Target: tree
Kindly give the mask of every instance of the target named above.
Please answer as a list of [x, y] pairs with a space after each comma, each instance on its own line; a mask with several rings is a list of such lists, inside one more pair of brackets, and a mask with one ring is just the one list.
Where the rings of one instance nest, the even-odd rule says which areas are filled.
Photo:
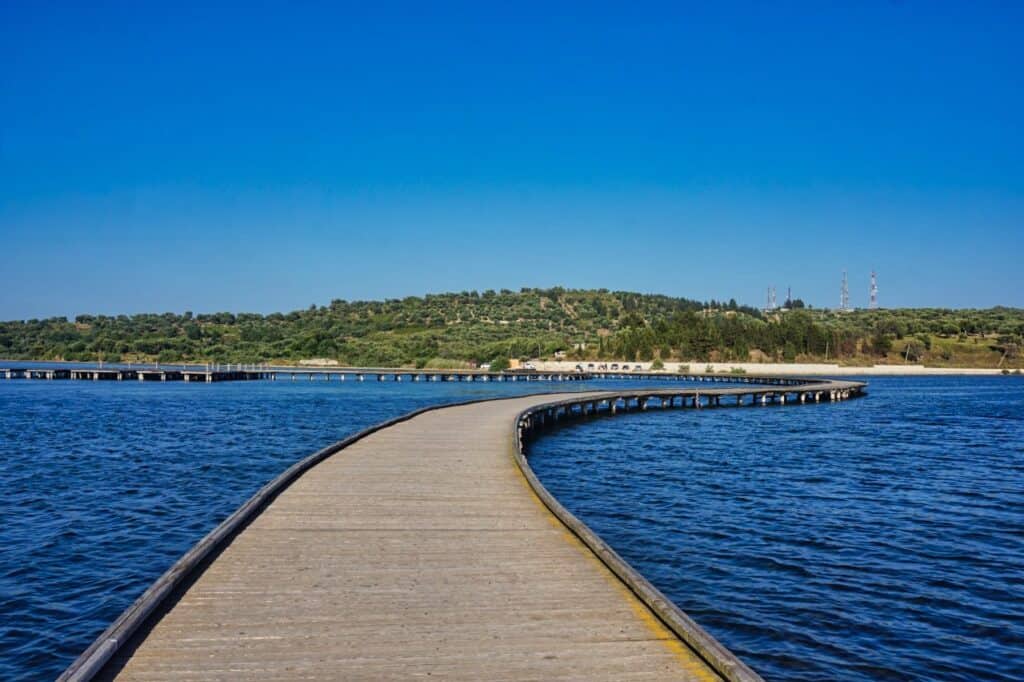
[[923, 357], [925, 350], [925, 345], [918, 338], [910, 338], [907, 341], [904, 353], [905, 360], [909, 362], [919, 362]]

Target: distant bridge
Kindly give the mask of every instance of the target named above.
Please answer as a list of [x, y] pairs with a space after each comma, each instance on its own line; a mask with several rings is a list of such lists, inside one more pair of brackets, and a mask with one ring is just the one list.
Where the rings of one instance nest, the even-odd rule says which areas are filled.
[[542, 382], [587, 381], [595, 379], [634, 380], [649, 380], [724, 383], [753, 383], [777, 385], [794, 385], [805, 381], [794, 377], [758, 377], [733, 374], [677, 373], [630, 371], [553, 371], [519, 370], [494, 372], [476, 369], [418, 369], [355, 367], [324, 368], [266, 367], [247, 365], [227, 365], [212, 367], [148, 367], [14, 367], [0, 368], [0, 378], [12, 379], [92, 381], [149, 381], [160, 382], [175, 381], [209, 383], [231, 381], [270, 380], [346, 381], [441, 382]]
[[509, 381], [579, 381], [593, 378], [592, 374], [566, 371], [523, 372], [493, 372], [469, 369], [451, 370], [429, 370], [369, 368], [321, 368], [257, 367], [241, 365], [229, 365], [222, 368], [141, 367], [137, 368], [113, 367], [102, 368], [22, 367], [0, 368], [0, 378], [13, 379], [119, 381], [129, 380], [146, 381], [176, 381], [210, 383], [228, 381], [271, 380], [370, 381], [432, 381], [436, 382]]

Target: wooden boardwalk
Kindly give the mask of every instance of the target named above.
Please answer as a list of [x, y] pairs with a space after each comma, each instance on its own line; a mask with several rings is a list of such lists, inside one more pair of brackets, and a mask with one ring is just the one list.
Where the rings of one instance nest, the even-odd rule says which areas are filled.
[[649, 409], [751, 408], [839, 401], [865, 394], [862, 382], [761, 378], [761, 386], [550, 394], [428, 408], [365, 430], [306, 458], [282, 473], [188, 552], [115, 621], [61, 676], [60, 682], [97, 679], [182, 680], [409, 679], [423, 677], [472, 680], [643, 679], [761, 681], [760, 677], [699, 627], [550, 495], [528, 467], [523, 448], [540, 431], [563, 420]]
[[99, 677], [136, 680], [287, 679], [387, 679], [544, 680], [721, 679], [663, 623], [539, 501], [514, 461], [512, 434], [516, 415], [528, 407], [562, 397], [547, 395], [479, 403], [432, 411], [374, 433], [313, 467], [281, 493], [154, 621], [114, 655]]

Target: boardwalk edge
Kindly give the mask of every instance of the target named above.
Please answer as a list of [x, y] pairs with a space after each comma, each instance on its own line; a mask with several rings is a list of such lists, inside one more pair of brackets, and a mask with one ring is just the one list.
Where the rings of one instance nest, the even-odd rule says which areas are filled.
[[[549, 409], [591, 403], [595, 400], [617, 400], [623, 396], [678, 396], [685, 393], [712, 395], [724, 389], [711, 389], [686, 391], [657, 389], [649, 391], [609, 392], [600, 397], [583, 396], [531, 406], [519, 413], [512, 425], [515, 463], [536, 495], [555, 517], [586, 546], [674, 633], [728, 682], [764, 682], [763, 678], [747, 665], [684, 612], [618, 554], [596, 533], [561, 504], [540, 481], [530, 466], [525, 451], [523, 424], [533, 415]], [[806, 386], [821, 387], [835, 386], [855, 388], [859, 396], [865, 385], [859, 382], [835, 382], [827, 380], [807, 380]], [[788, 389], [798, 391], [804, 387], [797, 385]], [[603, 413], [610, 416], [617, 413]]]

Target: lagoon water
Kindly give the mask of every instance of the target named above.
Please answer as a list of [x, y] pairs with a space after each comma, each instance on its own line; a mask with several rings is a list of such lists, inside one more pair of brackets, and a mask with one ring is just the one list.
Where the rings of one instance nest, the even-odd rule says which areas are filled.
[[1018, 377], [992, 378], [871, 378], [868, 397], [843, 403], [786, 408], [755, 408], [635, 413], [567, 425], [533, 443], [530, 464], [553, 494], [677, 604], [768, 680], [1024, 680], [1024, 382]]
[[[873, 379], [868, 399], [799, 408], [653, 412], [585, 422], [558, 430], [536, 442], [530, 459], [546, 486], [676, 602], [769, 679], [1017, 679], [1024, 668], [1020, 644], [1024, 639], [1024, 535], [1024, 384], [1017, 378], [997, 379]], [[0, 381], [0, 680], [52, 679], [167, 567], [268, 480], [305, 455], [365, 426], [428, 404], [549, 390], [587, 390], [616, 384], [250, 382], [217, 384]]]
[[464, 383], [260, 381], [208, 384], [22, 380], [0, 380], [0, 680], [52, 680], [111, 622], [180, 556], [268, 481], [299, 459], [360, 429], [426, 405], [532, 392], [587, 389], [586, 383]]

